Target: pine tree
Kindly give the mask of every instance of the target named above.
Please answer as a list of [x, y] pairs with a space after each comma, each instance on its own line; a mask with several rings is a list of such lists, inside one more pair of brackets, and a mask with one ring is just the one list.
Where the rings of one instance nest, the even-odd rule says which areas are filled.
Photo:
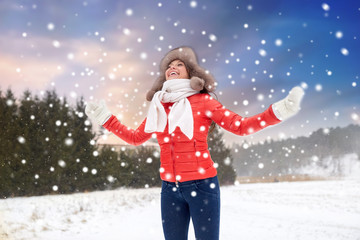
[[37, 120], [37, 132], [38, 130], [37, 144], [41, 146], [41, 153], [33, 160], [33, 164], [37, 166], [35, 170], [39, 176], [37, 187], [34, 194], [47, 194], [52, 192], [52, 186], [58, 185], [61, 180], [62, 167], [59, 165], [59, 161], [63, 159], [60, 150], [62, 146], [61, 141], [63, 134], [64, 122], [62, 116], [61, 102], [55, 91], [47, 91], [45, 95], [38, 105], [38, 110], [35, 116]]
[[27, 141], [21, 134], [18, 124], [18, 108], [15, 97], [12, 91], [8, 89], [4, 97], [1, 93], [0, 110], [0, 123], [1, 125], [0, 142], [0, 195], [4, 197], [12, 195], [18, 195], [22, 191], [23, 187], [22, 188], [23, 183], [21, 177], [24, 171], [21, 158], [17, 153], [22, 146]]
[[38, 171], [43, 165], [42, 161], [43, 145], [38, 143], [41, 138], [41, 134], [38, 127], [39, 122], [38, 121], [39, 111], [38, 113], [39, 99], [37, 98], [33, 99], [29, 91], [25, 91], [22, 98], [20, 102], [18, 123], [21, 134], [26, 141], [22, 145], [20, 149], [18, 149], [17, 153], [20, 159], [22, 159], [23, 165], [24, 170], [21, 176], [22, 182], [22, 192], [24, 196], [30, 193], [38, 194], [39, 181], [40, 175]]
[[148, 147], [140, 146], [135, 149], [133, 156], [133, 162], [135, 166], [134, 170], [134, 174], [132, 176], [133, 180], [130, 186], [135, 187], [145, 187], [160, 186], [161, 181], [159, 176], [160, 160], [157, 148], [152, 147]]
[[70, 155], [68, 159], [69, 168], [66, 168], [66, 177], [71, 178], [71, 182], [72, 188], [68, 190], [75, 191], [93, 190], [95, 189], [102, 188], [104, 181], [101, 176], [101, 171], [102, 167], [101, 162], [99, 159], [99, 153], [95, 144], [97, 135], [92, 132], [92, 126], [90, 121], [86, 117], [84, 112], [85, 106], [83, 97], [81, 99], [76, 102], [76, 107], [68, 113], [71, 117], [70, 129], [67, 138], [64, 140], [72, 143], [66, 145], [65, 148]]
[[121, 186], [121, 184], [119, 180], [118, 179], [118, 175], [122, 167], [121, 164], [120, 160], [119, 155], [112, 146], [104, 146], [100, 149], [99, 154], [99, 156], [97, 160], [99, 164], [98, 171], [98, 178], [100, 183], [98, 187], [100, 191], [101, 190], [110, 189], [114, 189]]
[[212, 159], [218, 166], [217, 168], [219, 181], [221, 185], [233, 184], [236, 178], [236, 174], [232, 165], [233, 160], [231, 154], [231, 150], [224, 145], [223, 138], [223, 132], [222, 134], [216, 126], [213, 131], [208, 135], [208, 145]]
[[134, 187], [134, 182], [136, 182], [135, 170], [137, 165], [136, 166], [136, 162], [134, 159], [135, 153], [135, 149], [124, 149], [126, 150], [121, 150], [119, 156], [119, 160], [121, 168], [116, 168], [116, 172], [114, 175], [120, 186], [130, 187]]

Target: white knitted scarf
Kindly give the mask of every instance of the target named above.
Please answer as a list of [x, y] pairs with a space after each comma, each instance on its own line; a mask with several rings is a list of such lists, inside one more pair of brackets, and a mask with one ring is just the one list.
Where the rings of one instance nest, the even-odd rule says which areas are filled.
[[[191, 88], [189, 79], [173, 79], [165, 81], [162, 90], [155, 93], [150, 105], [147, 117], [145, 128], [145, 132], [149, 133], [154, 132], [163, 132], [168, 121], [168, 130], [171, 134], [175, 129], [178, 126], [185, 135], [191, 140], [193, 136], [194, 122], [191, 106], [187, 98], [188, 97], [200, 92]], [[161, 102], [167, 103], [171, 102], [175, 103], [172, 105], [168, 118], [164, 108]]]

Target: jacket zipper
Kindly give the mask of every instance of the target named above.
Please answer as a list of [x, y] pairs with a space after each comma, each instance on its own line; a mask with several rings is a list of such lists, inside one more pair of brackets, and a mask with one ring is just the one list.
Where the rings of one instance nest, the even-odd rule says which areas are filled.
[[194, 140], [194, 148], [195, 156], [197, 164], [197, 167], [199, 167], [198, 156], [196, 155], [197, 151], [196, 146], [196, 140]]
[[175, 183], [176, 187], [179, 187], [178, 182], [179, 181], [175, 178], [177, 177], [175, 167], [174, 149], [174, 145], [173, 138], [172, 134], [170, 134], [171, 148], [171, 156], [173, 164], [173, 171], [175, 179]]

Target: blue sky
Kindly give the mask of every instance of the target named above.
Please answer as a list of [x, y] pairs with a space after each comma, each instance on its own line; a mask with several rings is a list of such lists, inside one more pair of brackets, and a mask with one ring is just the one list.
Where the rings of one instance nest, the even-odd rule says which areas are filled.
[[193, 47], [197, 53], [200, 64], [214, 75], [218, 83], [217, 94], [218, 100], [231, 110], [243, 116], [250, 116], [262, 111], [272, 103], [284, 97], [293, 86], [302, 85], [306, 92], [301, 111], [298, 115], [281, 124], [249, 137], [238, 137], [231, 134], [225, 134], [226, 142], [258, 141], [273, 138], [307, 135], [314, 130], [360, 123], [359, 59], [360, 51], [359, 43], [360, 1], [335, 1], [299, 0], [291, 1], [279, 0], [257, 1], [234, 0], [160, 1], [143, 0], [121, 1], [92, 0], [86, 1], [42, 1], [38, 0], [30, 1], [2, 0], [0, 4], [0, 68], [1, 74], [0, 89], [4, 90], [10, 87], [20, 97], [24, 89], [30, 89], [34, 94], [41, 95], [44, 91], [55, 88], [60, 96], [65, 96], [71, 101], [81, 96], [88, 100], [105, 99], [110, 109], [127, 125], [134, 128], [146, 117], [148, 104], [145, 100], [145, 93], [151, 86], [158, 73], [158, 63], [169, 49], [185, 45]]

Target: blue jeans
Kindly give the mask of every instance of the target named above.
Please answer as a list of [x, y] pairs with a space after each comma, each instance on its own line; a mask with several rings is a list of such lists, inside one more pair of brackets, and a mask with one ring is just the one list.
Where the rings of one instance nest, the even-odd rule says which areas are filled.
[[161, 199], [161, 208], [162, 222], [164, 234], [166, 240], [187, 240], [190, 218], [191, 217], [193, 223], [196, 240], [219, 240], [220, 209], [220, 190], [217, 176], [201, 180], [196, 180], [184, 182], [179, 182], [177, 187], [175, 183], [164, 181], [162, 182]]

